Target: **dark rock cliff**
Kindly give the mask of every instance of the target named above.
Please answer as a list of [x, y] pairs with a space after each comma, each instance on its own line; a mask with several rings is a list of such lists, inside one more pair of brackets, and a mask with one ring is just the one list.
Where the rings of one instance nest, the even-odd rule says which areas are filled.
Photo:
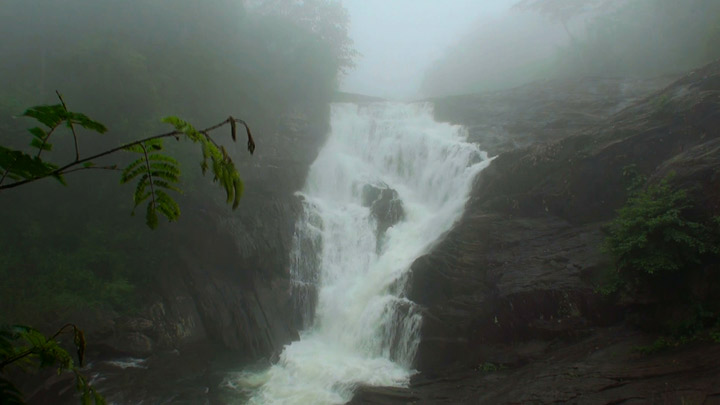
[[611, 264], [601, 250], [604, 226], [626, 199], [623, 167], [633, 164], [656, 180], [675, 170], [677, 185], [688, 186], [704, 215], [720, 214], [719, 184], [720, 152], [720, 63], [714, 63], [668, 84], [668, 78], [643, 82], [603, 79], [535, 84], [506, 92], [436, 100], [437, 117], [469, 126], [471, 138], [499, 156], [478, 178], [464, 216], [433, 250], [413, 263], [410, 297], [423, 308], [422, 339], [415, 363], [419, 372], [409, 390], [362, 388], [353, 403], [680, 403], [720, 403], [720, 352], [716, 346], [698, 345], [658, 356], [642, 357], [631, 349], [654, 339], [623, 321], [624, 304], [615, 303], [595, 293], [598, 274]]
[[173, 234], [177, 241], [175, 245], [181, 253], [178, 259], [157, 276], [160, 283], [159, 298], [147, 313], [160, 327], [160, 343], [169, 346], [208, 339], [236, 352], [251, 360], [270, 357], [297, 336], [290, 296], [289, 257], [295, 223], [303, 208], [294, 193], [302, 187], [309, 167], [316, 156], [327, 131], [327, 117], [318, 118], [296, 115], [283, 117], [277, 131], [258, 140], [258, 154], [245, 160], [239, 168], [244, 177], [246, 192], [237, 211], [230, 213], [226, 207], [197, 202], [191, 204], [193, 213], [186, 228], [192, 229], [192, 234]]
[[[146, 263], [153, 287], [146, 294], [145, 307], [133, 317], [116, 317], [104, 312], [93, 314], [84, 313], [73, 321], [85, 326], [89, 344], [87, 358], [92, 361], [86, 373], [100, 376], [97, 386], [109, 400], [120, 403], [184, 401], [189, 404], [207, 402], [208, 390], [217, 388], [228, 369], [258, 361], [269, 363], [284, 345], [298, 338], [299, 320], [291, 299], [289, 257], [296, 221], [303, 208], [295, 192], [302, 188], [310, 165], [317, 155], [328, 131], [328, 108], [317, 111], [280, 116], [273, 132], [255, 133], [257, 150], [254, 156], [244, 156], [236, 163], [245, 183], [245, 193], [237, 210], [232, 212], [224, 202], [215, 198], [219, 193], [215, 186], [201, 185], [179, 201], [184, 213], [179, 222], [156, 230], [154, 237], [163, 241], [171, 252], [163, 260]], [[29, 388], [43, 386], [28, 396], [30, 403], [78, 403], [69, 387], [73, 382], [65, 376], [46, 376], [44, 382], [27, 384]]]

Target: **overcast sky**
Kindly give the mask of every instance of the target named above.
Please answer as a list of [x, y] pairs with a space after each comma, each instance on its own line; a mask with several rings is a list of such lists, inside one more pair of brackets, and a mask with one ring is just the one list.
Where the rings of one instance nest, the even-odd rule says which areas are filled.
[[469, 31], [473, 23], [481, 18], [492, 18], [510, 7], [514, 0], [341, 0], [348, 10], [351, 18], [350, 33], [360, 54], [356, 68], [345, 77], [341, 87], [343, 91], [384, 97], [409, 99], [419, 96], [419, 86], [426, 69], [443, 54], [444, 50]]

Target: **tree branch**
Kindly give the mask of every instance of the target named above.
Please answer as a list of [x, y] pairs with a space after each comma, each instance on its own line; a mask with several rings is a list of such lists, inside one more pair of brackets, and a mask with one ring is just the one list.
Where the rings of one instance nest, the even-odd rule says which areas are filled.
[[9, 172], [12, 168], [13, 165], [12, 164], [8, 166], [0, 178], [0, 189], [3, 187], [1, 186]]
[[[67, 122], [69, 127], [70, 128], [73, 135], [75, 151], [76, 155], [75, 160], [78, 161], [80, 160], [79, 153], [77, 134], [76, 133], [74, 127], [72, 123], [72, 119], [68, 118]], [[59, 98], [64, 109], [67, 114], [69, 111], [60, 93], [56, 89], [56, 93]]]
[[35, 349], [34, 347], [33, 349], [29, 349], [24, 352], [20, 353], [17, 355], [9, 358], [1, 362], [0, 363], [0, 369], [1, 371], [4, 367], [24, 358], [34, 353]]
[[111, 166], [93, 166], [70, 169], [59, 174], [61, 174], [62, 175], [85, 170], [103, 170], [118, 171], [122, 171], [122, 169], [118, 168], [116, 164]]
[[[0, 370], [2, 370], [5, 366], [9, 365], [26, 357], [35, 353], [38, 348], [39, 347], [35, 346], [34, 347], [2, 361], [0, 364]], [[74, 332], [78, 330], [77, 326], [71, 323], [68, 323], [62, 327], [52, 336], [48, 340], [53, 340], [62, 333], [69, 327], [73, 328]]]
[[60, 125], [53, 127], [43, 139], [41, 146], [36, 156], [37, 157], [39, 158], [41, 154], [44, 149], [44, 147], [49, 139], [50, 137], [57, 128]]
[[[42, 175], [26, 179], [5, 185], [0, 185], [0, 190], [13, 188], [49, 177], [64, 174], [69, 169], [86, 162], [118, 152], [133, 146], [139, 145], [147, 141], [157, 139], [172, 137], [178, 138], [185, 133], [175, 130], [170, 132], [152, 136], [128, 143], [85, 158], [80, 159], [53, 170]], [[212, 131], [230, 123], [231, 117], [219, 123], [199, 131], [201, 133], [206, 133]], [[239, 119], [232, 119], [232, 121], [246, 125], [244, 121]], [[249, 144], [252, 139], [248, 131]]]
[[150, 188], [151, 192], [153, 210], [157, 208], [155, 192], [154, 188], [153, 177], [150, 165], [146, 147], [144, 144], [140, 144], [140, 146], [143, 150], [149, 181]]

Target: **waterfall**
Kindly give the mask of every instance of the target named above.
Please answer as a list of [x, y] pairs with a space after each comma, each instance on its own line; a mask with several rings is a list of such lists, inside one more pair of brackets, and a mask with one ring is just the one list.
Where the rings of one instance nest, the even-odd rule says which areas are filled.
[[419, 341], [419, 330], [422, 320], [417, 308], [404, 294], [409, 266], [460, 218], [476, 174], [490, 163], [487, 155], [466, 140], [467, 134], [463, 127], [433, 121], [432, 105], [425, 103], [334, 104], [331, 111], [331, 134], [310, 169], [304, 189], [299, 194], [304, 206], [304, 214], [297, 223], [291, 260], [295, 302], [305, 328], [299, 340], [285, 347], [276, 364], [262, 373], [243, 373], [233, 385], [251, 391], [251, 404], [341, 404], [350, 400], [357, 385], [404, 386], [412, 374], [411, 366]]

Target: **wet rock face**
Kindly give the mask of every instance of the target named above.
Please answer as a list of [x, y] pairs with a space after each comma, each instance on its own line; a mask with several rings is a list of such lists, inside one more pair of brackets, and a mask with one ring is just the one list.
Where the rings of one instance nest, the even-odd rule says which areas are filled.
[[234, 351], [250, 360], [272, 357], [286, 344], [298, 337], [299, 324], [294, 313], [289, 268], [295, 225], [302, 212], [302, 205], [295, 192], [302, 187], [310, 165], [315, 158], [325, 137], [327, 117], [298, 114], [283, 119], [274, 133], [267, 133], [257, 141], [258, 149], [254, 156], [241, 159], [238, 169], [243, 177], [246, 191], [236, 212], [221, 205], [208, 204], [208, 199], [188, 202], [193, 215], [185, 226], [190, 230], [183, 235], [173, 234], [180, 255], [158, 276], [159, 292], [152, 319], [158, 325], [163, 346], [170, 347], [209, 340]]
[[433, 99], [436, 119], [464, 125], [468, 129], [470, 141], [479, 143], [482, 149], [492, 156], [540, 143], [559, 139], [605, 125], [608, 117], [637, 102], [647, 95], [671, 83], [677, 77], [667, 76], [656, 78], [634, 79], [612, 78], [581, 78], [569, 80], [553, 80], [529, 84], [507, 90]]
[[[399, 392], [365, 390], [356, 403], [403, 403], [409, 398], [430, 403], [441, 397], [448, 403], [517, 403], [567, 401], [595, 397], [598, 403], [618, 403], [633, 397], [647, 404], [661, 399], [652, 396], [659, 373], [642, 367], [628, 354], [638, 341], [651, 342], [656, 338], [620, 323], [628, 308], [644, 304], [638, 301], [617, 303], [594, 293], [603, 272], [613, 265], [600, 249], [605, 237], [603, 227], [627, 198], [621, 170], [632, 163], [653, 182], [674, 171], [674, 183], [690, 190], [704, 218], [719, 214], [718, 173], [720, 166], [720, 62], [715, 62], [651, 94], [631, 90], [630, 104], [615, 95], [605, 95], [587, 78], [594, 91], [550, 91], [532, 92], [532, 87], [496, 94], [447, 99], [438, 111], [458, 123], [470, 125], [471, 137], [484, 133], [475, 129], [492, 124], [500, 125], [490, 138], [482, 138], [500, 155], [477, 179], [463, 218], [430, 253], [416, 260], [412, 267], [409, 297], [423, 308], [422, 338], [414, 367], [421, 371], [416, 387]], [[701, 360], [698, 352], [718, 350], [688, 348], [673, 354], [675, 364], [667, 367], [665, 385], [692, 390], [698, 375], [708, 375], [696, 398], [717, 398], [717, 371], [716, 361], [709, 357]], [[491, 99], [502, 96], [505, 104], [516, 100], [519, 104], [509, 110], [522, 128], [511, 127], [512, 120], [493, 120], [498, 104]], [[557, 376], [568, 373], [584, 377], [538, 383], [550, 375], [550, 367], [557, 368]], [[484, 376], [477, 372], [486, 364], [504, 365], [509, 370]], [[624, 354], [605, 357], [594, 356], [606, 346]], [[600, 385], [595, 386], [588, 370], [604, 372]], [[625, 385], [625, 376], [631, 374], [639, 383]], [[667, 392], [671, 403], [683, 397], [675, 392]], [[646, 361], [659, 370], [665, 361]], [[532, 119], [542, 111], [543, 120]]]
[[137, 318], [116, 320], [113, 327], [90, 338], [102, 346], [99, 350], [143, 357], [169, 350], [181, 349], [188, 345], [211, 343], [247, 361], [273, 357], [285, 345], [298, 337], [299, 322], [294, 310], [289, 270], [289, 258], [296, 222], [302, 213], [302, 205], [295, 192], [302, 187], [310, 165], [317, 155], [327, 130], [328, 110], [297, 112], [291, 116], [280, 117], [274, 128], [267, 128], [256, 135], [258, 148], [253, 157], [242, 155], [237, 164], [245, 185], [245, 193], [237, 210], [233, 211], [214, 197], [219, 192], [213, 185], [199, 184], [197, 191], [181, 202], [185, 213], [178, 223], [158, 230], [158, 238], [167, 241], [175, 253], [160, 263], [148, 263], [153, 278], [152, 288], [146, 292], [148, 302]]
[[362, 202], [364, 207], [369, 207], [372, 215], [375, 219], [377, 223], [377, 239], [380, 242], [388, 229], [402, 220], [405, 216], [403, 205], [396, 190], [389, 188], [386, 184], [376, 185], [367, 184], [363, 187], [362, 194]]

